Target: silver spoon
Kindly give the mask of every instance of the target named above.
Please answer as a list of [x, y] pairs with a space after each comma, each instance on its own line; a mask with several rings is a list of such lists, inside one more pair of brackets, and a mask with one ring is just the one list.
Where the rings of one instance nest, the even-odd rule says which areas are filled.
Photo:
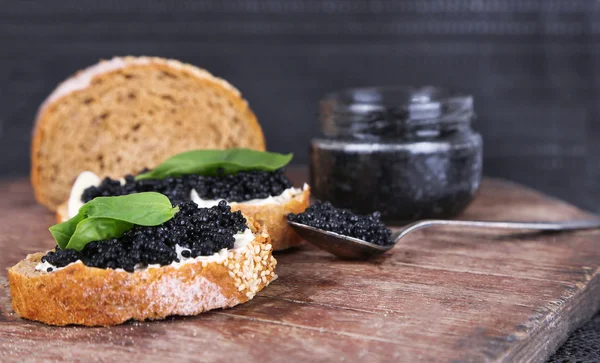
[[383, 246], [352, 237], [346, 236], [333, 232], [327, 231], [296, 222], [287, 221], [299, 235], [308, 242], [341, 258], [350, 259], [364, 259], [381, 254], [389, 250], [404, 237], [416, 230], [432, 226], [451, 226], [474, 227], [501, 229], [546, 231], [568, 231], [600, 228], [600, 218], [596, 219], [562, 221], [552, 222], [522, 222], [488, 221], [442, 220], [424, 220], [412, 223], [392, 235], [393, 243]]

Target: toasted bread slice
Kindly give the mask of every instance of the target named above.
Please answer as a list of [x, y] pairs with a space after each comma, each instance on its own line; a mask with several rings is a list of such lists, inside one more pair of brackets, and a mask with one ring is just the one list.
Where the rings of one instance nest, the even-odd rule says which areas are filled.
[[[232, 211], [240, 210], [243, 214], [248, 216], [268, 228], [274, 251], [282, 250], [299, 245], [302, 241], [301, 237], [291, 228], [287, 222], [287, 214], [292, 213], [297, 214], [302, 212], [310, 205], [310, 189], [307, 185], [300, 193], [290, 200], [281, 204], [275, 203], [263, 204], [259, 205], [240, 203], [231, 204]], [[68, 202], [63, 202], [57, 209], [56, 215], [58, 224], [68, 220]]]
[[209, 262], [195, 261], [174, 266], [151, 267], [131, 273], [118, 269], [105, 269], [88, 267], [79, 261], [51, 273], [38, 272], [34, 267], [46, 253], [32, 254], [8, 270], [13, 309], [23, 318], [60, 326], [72, 324], [91, 326], [105, 326], [119, 324], [131, 319], [139, 321], [161, 319], [171, 315], [195, 315], [211, 309], [231, 307], [249, 300], [276, 277], [275, 268], [277, 262], [272, 255], [272, 247], [267, 229], [248, 219], [248, 224], [255, 236], [254, 240], [242, 248], [229, 250], [223, 259]]
[[208, 148], [217, 149], [244, 147], [259, 150], [265, 150], [264, 136], [255, 116], [236, 88], [206, 71], [177, 61], [148, 57], [123, 57], [101, 62], [78, 73], [61, 84], [40, 107], [35, 124], [31, 160], [31, 179], [37, 201], [54, 211], [68, 196], [70, 188], [78, 174], [87, 169], [99, 175], [115, 177], [139, 171], [146, 167], [152, 168], [171, 156], [188, 150]]

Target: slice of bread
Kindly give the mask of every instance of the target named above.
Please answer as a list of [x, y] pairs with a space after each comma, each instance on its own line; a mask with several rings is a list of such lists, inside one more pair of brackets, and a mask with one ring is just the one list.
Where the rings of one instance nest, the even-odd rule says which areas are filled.
[[152, 168], [170, 156], [192, 149], [244, 147], [259, 150], [265, 150], [264, 136], [255, 116], [236, 88], [206, 71], [174, 60], [146, 57], [123, 57], [101, 62], [76, 74], [58, 86], [40, 107], [35, 124], [32, 145], [31, 181], [38, 201], [54, 211], [67, 198], [72, 184], [81, 171], [90, 170], [99, 175], [115, 177], [139, 171], [146, 167]]
[[[270, 203], [262, 205], [239, 203], [230, 204], [232, 211], [240, 210], [243, 214], [248, 216], [268, 228], [274, 251], [282, 250], [299, 245], [302, 241], [301, 237], [291, 228], [287, 222], [287, 214], [292, 213], [297, 214], [302, 212], [310, 205], [310, 188], [306, 186], [301, 193], [284, 203]], [[57, 209], [56, 217], [58, 223], [68, 220], [68, 202], [63, 202]]]
[[13, 310], [23, 318], [60, 326], [73, 324], [91, 326], [105, 326], [119, 324], [131, 319], [139, 321], [161, 319], [171, 315], [195, 315], [207, 310], [230, 307], [246, 302], [276, 278], [275, 269], [277, 262], [272, 255], [272, 247], [267, 229], [248, 219], [248, 224], [256, 238], [243, 248], [230, 250], [222, 261], [204, 262], [196, 261], [175, 266], [152, 267], [130, 273], [119, 269], [104, 269], [88, 267], [79, 261], [51, 273], [38, 272], [34, 267], [46, 253], [32, 254], [8, 270], [8, 274]]
[[302, 192], [285, 203], [279, 204], [275, 203], [271, 203], [264, 205], [257, 205], [241, 203], [236, 203], [231, 206], [232, 210], [240, 210], [244, 214], [249, 216], [268, 228], [271, 238], [274, 250], [279, 251], [301, 244], [302, 239], [291, 227], [287, 221], [287, 214], [292, 213], [297, 214], [303, 212], [309, 207], [310, 201], [310, 187], [305, 187]]

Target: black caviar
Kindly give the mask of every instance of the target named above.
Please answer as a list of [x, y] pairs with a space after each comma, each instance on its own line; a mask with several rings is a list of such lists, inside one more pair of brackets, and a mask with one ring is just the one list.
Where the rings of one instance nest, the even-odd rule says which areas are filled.
[[42, 262], [46, 261], [57, 267], [63, 267], [80, 259], [86, 266], [102, 268], [121, 268], [132, 273], [137, 264], [146, 265], [153, 264], [168, 265], [174, 262], [179, 262], [176, 251], [176, 244], [185, 249], [181, 253], [183, 257], [209, 256], [224, 248], [230, 249], [234, 247], [235, 240], [234, 235], [239, 232], [243, 232], [247, 228], [246, 221], [240, 211], [232, 212], [230, 207], [224, 200], [217, 205], [210, 208], [198, 208], [194, 202], [184, 202], [179, 205], [180, 210], [172, 219], [161, 225], [152, 227], [136, 226], [118, 238], [88, 243], [80, 252], [73, 250], [56, 248], [55, 252], [50, 252], [42, 258]]
[[387, 223], [404, 224], [410, 221], [430, 218], [447, 219], [457, 215], [466, 208], [475, 196], [481, 182], [483, 154], [483, 142], [481, 137], [472, 127], [475, 115], [472, 96], [433, 87], [385, 87], [381, 88], [364, 88], [344, 90], [327, 95], [322, 99], [320, 113], [322, 136], [313, 139], [311, 143], [311, 192], [316, 198], [331, 201], [334, 205], [364, 214], [379, 210]]
[[380, 245], [387, 245], [392, 243], [391, 238], [391, 230], [382, 222], [380, 213], [378, 211], [368, 215], [357, 215], [346, 209], [335, 208], [328, 202], [317, 201], [315, 204], [308, 208], [302, 213], [288, 215], [288, 220], [343, 235], [353, 237]]
[[120, 181], [106, 178], [102, 181], [100, 185], [87, 188], [82, 195], [82, 201], [87, 202], [99, 196], [115, 196], [143, 192], [154, 191], [166, 195], [174, 205], [191, 200], [190, 194], [192, 189], [196, 190], [202, 200], [216, 200], [223, 199], [229, 202], [241, 202], [256, 199], [262, 199], [279, 195], [292, 186], [291, 182], [284, 174], [283, 169], [270, 172], [257, 170], [245, 171], [227, 175], [220, 173], [216, 176], [208, 176], [190, 175], [152, 180], [134, 180], [134, 176], [130, 175], [125, 177], [125, 184], [121, 185]]

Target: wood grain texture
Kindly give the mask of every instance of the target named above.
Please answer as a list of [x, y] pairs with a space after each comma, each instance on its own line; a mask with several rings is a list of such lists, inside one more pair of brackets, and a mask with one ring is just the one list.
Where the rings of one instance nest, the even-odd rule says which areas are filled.
[[[250, 302], [232, 309], [211, 312], [190, 318], [172, 318], [165, 321], [145, 323], [134, 322], [110, 328], [51, 327], [21, 319], [12, 314], [5, 270], [29, 253], [52, 248], [53, 242], [47, 228], [53, 221], [53, 216], [34, 202], [27, 179], [0, 184], [0, 200], [4, 201], [0, 214], [0, 280], [0, 361], [55, 359], [154, 361], [169, 359], [212, 361], [252, 360], [277, 361], [354, 361], [541, 362], [551, 355], [573, 330], [589, 319], [600, 306], [600, 255], [598, 231], [557, 234], [507, 233], [488, 230], [434, 229], [417, 232], [403, 244], [371, 262], [346, 262], [308, 246], [277, 254], [279, 278]], [[569, 205], [509, 182], [487, 179], [478, 197], [461, 218], [532, 220], [554, 220], [585, 217], [585, 213]], [[298, 174], [294, 176], [299, 182], [303, 175]]]

